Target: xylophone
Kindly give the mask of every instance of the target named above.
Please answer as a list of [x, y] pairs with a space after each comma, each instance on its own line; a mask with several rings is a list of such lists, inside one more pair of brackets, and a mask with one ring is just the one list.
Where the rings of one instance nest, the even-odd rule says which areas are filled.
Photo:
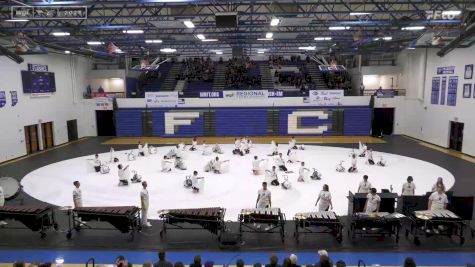
[[59, 228], [55, 220], [54, 212], [51, 206], [42, 205], [40, 206], [4, 206], [0, 207], [0, 221], [5, 220], [12, 220], [19, 221], [32, 231], [39, 231], [42, 238], [46, 237], [46, 231], [52, 227], [56, 230]]
[[72, 235], [72, 228], [79, 232], [81, 229], [104, 230], [109, 230], [112, 228], [94, 227], [89, 224], [84, 224], [83, 222], [97, 221], [100, 222], [107, 222], [113, 226], [116, 229], [123, 233], [130, 233], [133, 240], [134, 236], [134, 232], [141, 230], [140, 215], [140, 209], [135, 206], [113, 206], [109, 207], [86, 207], [74, 208], [67, 213], [70, 215], [70, 227], [66, 237], [70, 239]]
[[454, 235], [458, 236], [461, 246], [465, 241], [463, 234], [464, 227], [465, 225], [463, 219], [453, 212], [449, 210], [437, 210], [433, 211], [429, 210], [424, 210], [420, 211], [413, 211], [409, 217], [411, 220], [411, 225], [410, 230], [406, 230], [406, 236], [412, 235], [414, 239], [414, 243], [419, 246], [420, 240], [418, 236], [427, 235], [425, 236], [440, 235], [444, 235], [450, 238]]
[[[183, 209], [174, 209], [159, 211], [159, 217], [163, 219], [163, 226], [160, 234], [161, 238], [167, 232], [167, 228], [174, 230], [178, 229], [185, 230], [191, 230], [202, 229], [207, 230], [212, 233], [220, 237], [221, 233], [225, 230], [224, 216], [225, 216], [225, 208], [215, 207], [209, 208]], [[200, 228], [192, 227], [185, 227], [181, 224], [185, 224], [183, 223], [193, 224], [201, 226]], [[171, 227], [167, 227], [167, 225], [173, 226]]]
[[348, 231], [348, 235], [352, 234], [352, 238], [356, 238], [356, 235], [365, 236], [379, 236], [383, 237], [386, 235], [395, 237], [395, 241], [398, 242], [399, 240], [399, 233], [402, 226], [402, 220], [407, 217], [401, 213], [378, 212], [368, 213], [358, 212], [353, 214], [351, 218], [351, 226]]
[[238, 217], [240, 224], [239, 230], [242, 238], [242, 232], [263, 233], [279, 233], [282, 239], [282, 242], [284, 242], [285, 228], [285, 214], [281, 212], [280, 208], [258, 208], [254, 209], [242, 209]]
[[317, 212], [308, 212], [296, 213], [294, 217], [295, 229], [294, 235], [298, 244], [299, 240], [299, 234], [324, 234], [329, 233], [336, 237], [336, 239], [340, 244], [342, 241], [342, 233], [343, 225], [340, 220], [339, 216], [333, 211], [321, 211]]

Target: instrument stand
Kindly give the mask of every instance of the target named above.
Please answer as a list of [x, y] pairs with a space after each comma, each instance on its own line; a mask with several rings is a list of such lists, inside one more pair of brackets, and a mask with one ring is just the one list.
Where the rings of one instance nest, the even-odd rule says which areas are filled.
[[[257, 233], [272, 234], [276, 233], [280, 234], [281, 239], [283, 244], [285, 241], [285, 214], [280, 213], [277, 221], [275, 220], [266, 220], [261, 218], [257, 220], [251, 217], [246, 219], [244, 217], [242, 214], [239, 217], [239, 232], [240, 238], [242, 241], [242, 236], [244, 232], [251, 233]], [[267, 230], [264, 228], [268, 228]]]
[[[459, 244], [463, 245], [465, 241], [464, 233], [463, 231], [466, 224], [462, 221], [446, 221], [434, 219], [430, 219], [426, 220], [420, 219], [415, 216], [410, 216], [411, 224], [410, 229], [406, 229], [405, 237], [409, 237], [410, 234], [413, 238], [414, 245], [420, 245], [420, 238], [418, 237], [424, 236], [429, 237], [434, 235], [445, 236], [452, 238], [455, 234], [459, 239]], [[474, 229], [470, 229], [473, 237]], [[435, 228], [438, 232], [433, 232]], [[442, 226], [443, 230], [438, 227]], [[426, 233], [428, 229], [430, 232]]]

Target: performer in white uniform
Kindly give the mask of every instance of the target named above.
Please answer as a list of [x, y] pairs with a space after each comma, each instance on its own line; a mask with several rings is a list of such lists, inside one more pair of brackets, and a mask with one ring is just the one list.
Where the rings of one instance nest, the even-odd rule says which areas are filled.
[[197, 149], [198, 144], [196, 135], [195, 137], [193, 137], [191, 146], [189, 150], [192, 151], [196, 151]]
[[266, 170], [266, 181], [270, 181], [270, 184], [274, 186], [278, 186], [280, 184], [278, 180], [278, 178], [276, 170], [276, 166], [272, 166], [272, 169], [270, 170]]
[[366, 200], [364, 212], [367, 213], [378, 212], [379, 210], [381, 200], [380, 196], [376, 194], [376, 190], [375, 188], [371, 188], [371, 193], [367, 194], [367, 200]]
[[128, 185], [128, 174], [127, 170], [129, 166], [128, 164], [126, 167], [124, 167], [120, 164], [119, 163], [118, 167], [119, 185]]
[[167, 156], [164, 156], [161, 162], [161, 172], [169, 172], [173, 169], [171, 168], [173, 164], [173, 162], [168, 160], [167, 161]]
[[94, 165], [94, 168], [96, 172], [100, 172], [101, 168], [101, 160], [100, 162], [98, 154], [95, 154], [95, 157], [93, 161]]
[[285, 162], [283, 158], [282, 153], [279, 153], [279, 157], [276, 158], [276, 164], [279, 168], [279, 170], [283, 171], [287, 171], [287, 169], [285, 165]]
[[359, 155], [360, 157], [364, 157], [367, 150], [367, 146], [363, 143], [360, 140], [359, 142]]
[[264, 182], [262, 184], [262, 189], [258, 190], [258, 196], [256, 202], [256, 208], [271, 208], [271, 193], [267, 188], [267, 184], [268, 183]]
[[302, 161], [299, 170], [298, 182], [304, 182], [306, 180], [307, 172], [311, 171], [309, 169], [305, 167], [305, 162]]
[[348, 172], [351, 173], [357, 172], [357, 159], [355, 154], [352, 154], [351, 166], [352, 167], [348, 168]]
[[298, 162], [297, 158], [297, 154], [296, 150], [290, 149], [289, 149], [287, 153], [288, 158], [287, 162], [291, 163], [295, 163]]
[[323, 189], [324, 190], [320, 191], [319, 195], [315, 204], [315, 207], [319, 202], [318, 211], [328, 211], [329, 209], [333, 209], [332, 202], [331, 198], [332, 200], [331, 194], [329, 191], [329, 186], [326, 184], [323, 185]]
[[213, 152], [219, 154], [223, 154], [224, 152], [223, 153], [222, 149], [219, 144], [216, 143], [213, 147], [212, 150]]
[[192, 180], [192, 184], [191, 188], [192, 188], [194, 193], [199, 193], [200, 190], [202, 190], [201, 185], [200, 187], [199, 181], [200, 179], [204, 179], [204, 177], [198, 177], [198, 172], [196, 171], [194, 171], [191, 180]]
[[248, 144], [247, 139], [243, 138], [242, 137], [240, 145], [240, 149], [243, 153], [248, 154], [249, 154], [250, 151], [249, 148]]
[[[2, 186], [0, 186], [0, 207], [3, 207], [5, 202], [4, 191]], [[8, 224], [4, 221], [0, 221], [0, 226], [3, 226]]]
[[265, 161], [265, 159], [258, 160], [258, 156], [254, 156], [254, 159], [252, 163], [252, 171], [254, 175], [259, 175], [261, 172], [261, 168], [260, 166], [261, 162]]
[[297, 145], [296, 140], [294, 136], [292, 136], [290, 141], [289, 142], [289, 149], [297, 149]]
[[144, 181], [142, 183], [143, 190], [142, 188], [140, 195], [141, 204], [142, 226], [144, 227], [148, 227], [153, 226], [148, 222], [148, 218], [149, 198], [149, 194], [147, 188], [147, 183], [148, 182]]
[[428, 205], [428, 209], [432, 211], [439, 210], [444, 210], [447, 208], [448, 200], [447, 196], [444, 192], [442, 187], [439, 186], [436, 192], [434, 192], [430, 195]]
[[115, 151], [113, 147], [111, 147], [110, 150], [110, 161], [111, 163], [116, 162], [120, 161], [118, 159], [118, 158], [115, 157]]
[[138, 155], [141, 156], [145, 156], [144, 149], [144, 147], [140, 141], [138, 143]]
[[212, 154], [212, 150], [209, 146], [204, 140], [202, 146], [203, 147], [202, 154], [203, 155], [210, 155]]
[[443, 179], [442, 177], [438, 177], [437, 182], [433, 185], [432, 190], [432, 192], [436, 192], [438, 187], [442, 187], [444, 193], [445, 191], [446, 193], [446, 188], [444, 182], [443, 184]]
[[372, 149], [368, 149], [367, 151], [366, 149], [366, 155], [367, 163], [370, 165], [374, 165], [375, 163], [373, 159], [372, 153]]
[[408, 175], [407, 182], [403, 184], [402, 188], [402, 192], [401, 195], [404, 196], [414, 196], [415, 194], [415, 189], [416, 187], [414, 183], [413, 182], [413, 177]]
[[74, 208], [78, 208], [83, 207], [82, 200], [82, 192], [80, 188], [80, 182], [78, 181], [74, 181], [73, 184], [75, 187], [73, 191], [73, 198]]
[[366, 175], [363, 176], [363, 180], [364, 181], [360, 182], [357, 192], [360, 193], [370, 193], [372, 186], [370, 182], [368, 182], [368, 176]]

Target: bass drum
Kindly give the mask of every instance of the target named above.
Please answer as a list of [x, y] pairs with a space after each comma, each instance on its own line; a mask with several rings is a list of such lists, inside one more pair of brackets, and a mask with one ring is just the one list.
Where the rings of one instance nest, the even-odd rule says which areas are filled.
[[16, 198], [19, 194], [21, 190], [21, 186], [19, 182], [15, 179], [11, 177], [1, 177], [0, 180], [0, 186], [3, 188], [5, 201], [6, 200], [10, 200]]

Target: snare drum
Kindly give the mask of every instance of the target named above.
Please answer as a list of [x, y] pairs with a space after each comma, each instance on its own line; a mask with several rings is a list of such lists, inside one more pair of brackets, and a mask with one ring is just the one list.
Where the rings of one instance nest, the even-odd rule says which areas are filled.
[[6, 200], [8, 200], [13, 199], [19, 195], [21, 188], [21, 186], [19, 182], [15, 179], [11, 177], [1, 177], [0, 180], [0, 186], [3, 188], [5, 201]]

